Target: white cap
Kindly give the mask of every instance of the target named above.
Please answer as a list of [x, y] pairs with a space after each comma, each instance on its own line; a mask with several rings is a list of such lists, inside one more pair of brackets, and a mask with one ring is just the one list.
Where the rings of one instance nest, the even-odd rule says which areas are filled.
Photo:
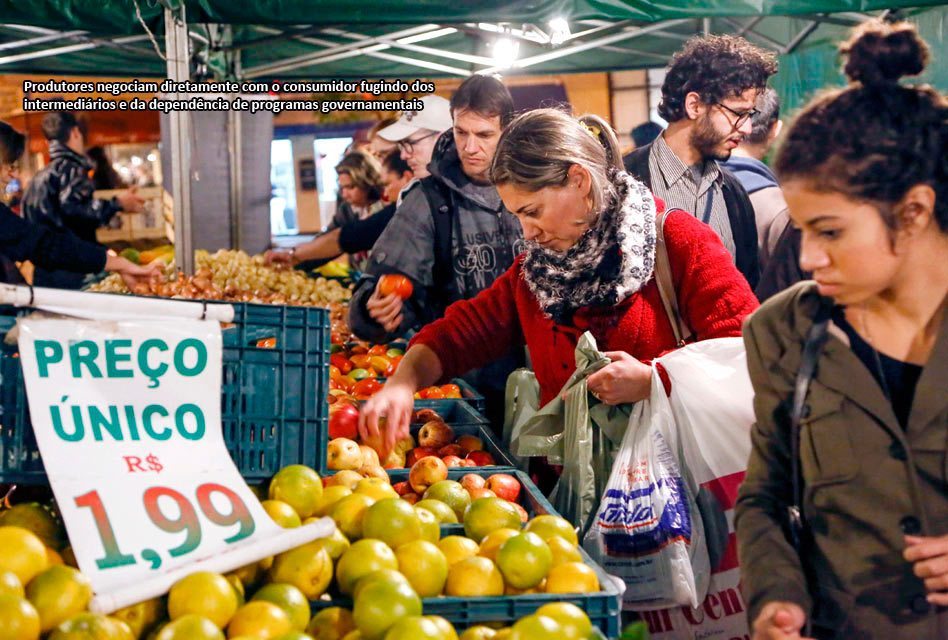
[[397, 142], [405, 139], [421, 129], [434, 131], [439, 133], [449, 129], [453, 126], [449, 101], [442, 97], [434, 95], [428, 95], [421, 98], [423, 109], [415, 111], [404, 111], [395, 123], [379, 131], [378, 135], [382, 138], [391, 142]]

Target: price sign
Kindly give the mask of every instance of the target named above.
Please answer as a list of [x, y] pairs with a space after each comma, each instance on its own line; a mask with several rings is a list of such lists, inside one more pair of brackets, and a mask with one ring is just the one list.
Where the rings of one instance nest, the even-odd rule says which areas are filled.
[[164, 593], [178, 579], [196, 570], [228, 571], [332, 533], [332, 521], [324, 520], [298, 529], [282, 530], [268, 517], [239, 474], [226, 449], [221, 428], [222, 339], [218, 322], [193, 320], [104, 322], [56, 319], [21, 319], [19, 345], [34, 432], [81, 571], [89, 577], [97, 596], [93, 603], [103, 613]]

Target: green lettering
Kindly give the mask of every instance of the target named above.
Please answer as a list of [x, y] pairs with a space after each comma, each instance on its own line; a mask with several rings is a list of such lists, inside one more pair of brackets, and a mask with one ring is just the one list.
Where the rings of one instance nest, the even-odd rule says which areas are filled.
[[106, 369], [109, 378], [133, 378], [133, 369], [119, 369], [117, 365], [121, 362], [130, 362], [132, 358], [130, 353], [118, 353], [117, 349], [130, 349], [133, 341], [126, 339], [120, 340], [107, 340], [105, 344], [106, 356]]
[[101, 426], [105, 428], [114, 440], [121, 441], [124, 439], [119, 418], [118, 408], [114, 405], [108, 406], [109, 418], [107, 421], [106, 417], [97, 406], [89, 406], [90, 425], [95, 441], [103, 441]]
[[[176, 427], [178, 431], [185, 439], [192, 440], [199, 440], [203, 437], [205, 430], [205, 420], [202, 410], [195, 404], [185, 404], [178, 408], [175, 415]], [[193, 432], [189, 432], [186, 427], [184, 418], [188, 414], [193, 415], [195, 422], [195, 428]]]
[[167, 352], [169, 348], [166, 342], [160, 339], [148, 339], [141, 344], [138, 353], [138, 363], [139, 369], [152, 381], [148, 388], [157, 388], [159, 385], [158, 379], [168, 371], [168, 364], [163, 362], [154, 367], [150, 365], [148, 359], [149, 351], [156, 350], [163, 352]]
[[[85, 365], [93, 378], [103, 378], [102, 372], [95, 361], [99, 353], [98, 345], [94, 341], [85, 340], [71, 343], [69, 347], [73, 378], [82, 378], [81, 365]], [[79, 353], [83, 348], [86, 353]]]
[[137, 421], [134, 409], [131, 405], [125, 405], [125, 414], [131, 440], [136, 441], [140, 440], [137, 424]]
[[54, 364], [62, 361], [64, 353], [62, 346], [59, 342], [46, 340], [35, 340], [34, 345], [40, 378], [45, 378], [49, 376], [48, 368], [50, 364]]
[[[174, 357], [174, 364], [177, 372], [183, 376], [192, 377], [201, 373], [205, 368], [207, 364], [207, 352], [206, 347], [202, 341], [194, 338], [190, 338], [182, 341], [176, 346]], [[185, 352], [189, 347], [194, 349], [196, 354], [196, 361], [194, 366], [190, 368], [186, 368], [184, 357]]]
[[146, 433], [152, 438], [156, 440], [162, 441], [170, 439], [173, 431], [168, 427], [164, 427], [161, 432], [156, 432], [152, 420], [152, 415], [159, 415], [163, 417], [169, 417], [168, 411], [160, 405], [149, 405], [143, 410], [142, 419], [143, 427]]
[[[62, 423], [60, 408], [56, 406], [50, 406], [50, 413], [55, 433], [63, 440], [69, 442], [77, 442], [82, 440], [84, 435], [84, 429], [80, 414], [78, 421], [74, 422], [74, 431], [71, 435], [66, 433]], [[78, 408], [73, 407], [74, 410]]]

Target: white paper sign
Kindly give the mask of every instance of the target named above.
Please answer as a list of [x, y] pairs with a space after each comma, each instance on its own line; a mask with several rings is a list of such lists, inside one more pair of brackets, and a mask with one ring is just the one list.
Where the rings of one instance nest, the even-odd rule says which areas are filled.
[[158, 321], [92, 321], [57, 319], [20, 320], [19, 347], [33, 425], [40, 451], [81, 571], [91, 580], [96, 596], [94, 608], [104, 613], [166, 592], [175, 581], [197, 570], [228, 571], [330, 534], [335, 527], [329, 518], [297, 529], [282, 529], [271, 520], [241, 477], [225, 447], [221, 426], [222, 338], [218, 322], [179, 319]]

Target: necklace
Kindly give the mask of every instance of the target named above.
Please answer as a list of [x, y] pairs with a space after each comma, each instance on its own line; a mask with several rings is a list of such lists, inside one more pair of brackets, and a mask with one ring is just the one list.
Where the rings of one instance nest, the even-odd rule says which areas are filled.
[[870, 348], [873, 356], [873, 360], [876, 370], [881, 388], [887, 400], [892, 401], [891, 395], [882, 365], [880, 354], [874, 346], [872, 338], [868, 328], [868, 324], [866, 320], [866, 311], [864, 306], [860, 306], [860, 311], [859, 315], [861, 327], [867, 344]]

